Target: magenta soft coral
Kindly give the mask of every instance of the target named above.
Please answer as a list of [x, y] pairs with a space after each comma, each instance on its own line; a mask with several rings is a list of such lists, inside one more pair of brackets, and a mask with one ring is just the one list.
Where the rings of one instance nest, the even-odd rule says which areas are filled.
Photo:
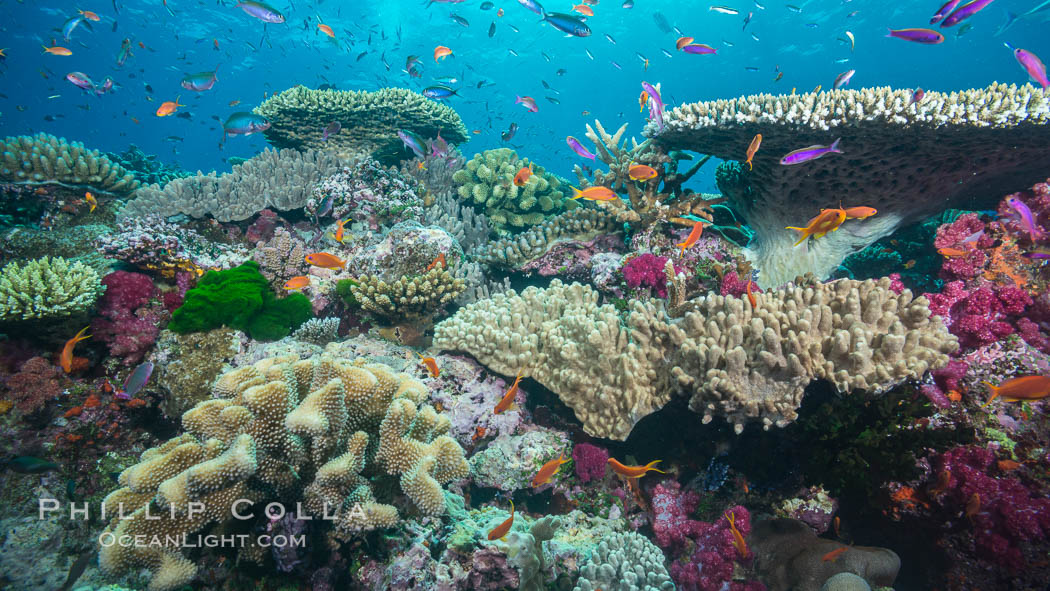
[[572, 454], [576, 474], [580, 481], [585, 483], [593, 480], [602, 478], [604, 476], [609, 455], [606, 449], [587, 443], [579, 443], [574, 448]]
[[933, 243], [936, 249], [949, 249], [963, 251], [964, 255], [945, 257], [940, 274], [941, 278], [946, 280], [973, 279], [981, 274], [987, 261], [987, 256], [983, 249], [991, 248], [994, 244], [994, 239], [987, 234], [985, 224], [976, 213], [968, 213], [961, 216], [951, 223], [940, 225]]
[[[926, 294], [932, 313], [942, 317], [952, 333], [959, 337], [962, 348], [975, 348], [992, 343], [1015, 332], [1014, 325], [1034, 302], [1025, 291], [1014, 286], [997, 286], [989, 283], [968, 291], [963, 281], [952, 281], [945, 285], [941, 293]], [[1038, 335], [1039, 331], [1026, 324], [1030, 336]]]
[[629, 288], [634, 289], [642, 287], [651, 289], [655, 295], [661, 298], [667, 298], [667, 280], [664, 270], [668, 258], [654, 255], [650, 253], [644, 253], [631, 259], [622, 267], [621, 271]]
[[97, 304], [99, 316], [92, 321], [92, 333], [95, 339], [104, 342], [112, 355], [123, 358], [124, 363], [129, 365], [139, 362], [156, 341], [162, 324], [168, 317], [162, 305], [151, 303], [151, 299], [156, 295], [156, 289], [151, 278], [139, 273], [116, 271], [105, 276], [101, 282], [108, 288]]
[[979, 509], [970, 519], [973, 528], [977, 554], [980, 558], [1013, 569], [1022, 568], [1023, 560], [1020, 543], [1041, 540], [1050, 535], [1050, 499], [1033, 497], [1021, 481], [1010, 477], [995, 477], [990, 474], [995, 457], [990, 450], [972, 446], [960, 446], [945, 452], [937, 461], [938, 473], [946, 471], [950, 474], [948, 488], [938, 499], [942, 506], [953, 511], [963, 511], [975, 493], [979, 499]]
[[[734, 545], [734, 537], [725, 514], [713, 523], [700, 522], [689, 518], [699, 503], [699, 495], [691, 490], [682, 491], [677, 481], [665, 481], [656, 486], [651, 499], [652, 513], [652, 525], [657, 545], [662, 547], [671, 559], [671, 576], [682, 591], [718, 591], [727, 587], [731, 581], [735, 560], [743, 558]], [[735, 528], [745, 537], [751, 532], [750, 514], [744, 507], [736, 506], [726, 511], [733, 514]], [[733, 583], [730, 589], [761, 589], [761, 585]]]

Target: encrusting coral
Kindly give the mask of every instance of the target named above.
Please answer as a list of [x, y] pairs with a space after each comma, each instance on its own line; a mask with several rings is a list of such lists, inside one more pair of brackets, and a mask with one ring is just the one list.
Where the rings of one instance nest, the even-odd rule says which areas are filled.
[[[764, 138], [750, 170], [733, 162], [720, 167], [719, 187], [757, 235], [745, 253], [760, 271], [758, 281], [763, 287], [778, 286], [807, 271], [826, 279], [847, 256], [910, 222], [986, 194], [999, 195], [1003, 188], [1024, 188], [1041, 179], [1050, 165], [1050, 152], [1044, 149], [1050, 137], [1050, 104], [1042, 91], [1031, 86], [997, 84], [984, 88], [949, 93], [927, 92], [919, 102], [912, 102], [912, 90], [875, 88], [775, 96], [767, 94], [681, 105], [666, 113], [662, 129], [651, 122], [643, 132], [665, 150], [692, 150], [729, 160], [741, 160], [756, 133]], [[840, 197], [848, 200], [844, 205], [876, 207], [878, 214], [863, 220], [850, 220], [835, 232], [796, 248], [797, 233], [785, 226], [801, 226], [824, 208], [838, 206]], [[794, 166], [779, 165], [779, 159], [793, 150], [812, 145], [829, 145], [840, 137], [843, 152]]]
[[504, 374], [532, 377], [557, 394], [574, 412], [590, 435], [624, 440], [640, 419], [663, 406], [674, 393], [689, 398], [689, 405], [707, 423], [716, 415], [726, 417], [740, 433], [747, 421], [760, 421], [765, 429], [794, 421], [805, 388], [814, 378], [828, 379], [839, 391], [864, 390], [876, 393], [945, 365], [959, 344], [936, 317], [932, 319], [926, 299], [913, 297], [910, 291], [894, 293], [887, 278], [876, 282], [847, 280], [758, 294], [753, 308], [745, 297], [705, 295], [673, 307], [676, 316], [669, 318], [656, 300], [630, 302], [623, 318], [613, 305], [597, 305], [599, 294], [590, 287], [553, 281], [547, 289], [528, 287], [520, 295], [512, 291], [467, 306], [435, 328], [435, 347], [468, 352], [489, 368]]
[[[362, 91], [312, 90], [300, 85], [273, 95], [253, 111], [267, 118], [272, 124], [264, 133], [268, 142], [279, 148], [328, 150], [348, 157], [368, 155], [385, 165], [393, 165], [411, 156], [411, 152], [407, 152], [397, 134], [399, 130], [410, 131], [423, 138], [434, 138], [440, 133], [447, 142], [459, 144], [469, 140], [467, 130], [458, 114], [451, 108], [408, 89], [384, 88], [374, 92]], [[341, 124], [341, 130], [323, 139], [324, 131], [332, 122]]]
[[66, 318], [87, 312], [104, 291], [99, 275], [89, 266], [60, 257], [44, 257], [23, 263], [13, 262], [0, 269], [0, 322]]
[[425, 317], [432, 315], [451, 302], [465, 289], [465, 281], [456, 278], [445, 268], [440, 265], [419, 275], [401, 277], [389, 283], [376, 276], [364, 275], [358, 277], [350, 288], [353, 295], [363, 309], [381, 317], [400, 320]]
[[[527, 158], [521, 159], [509, 147], [480, 152], [451, 177], [457, 186], [456, 193], [459, 199], [485, 214], [491, 227], [497, 231], [506, 232], [517, 231], [542, 222], [546, 217], [578, 206], [561, 187], [562, 183], [556, 176], [533, 164]], [[522, 187], [515, 184], [514, 179], [522, 168], [529, 168], [531, 163], [532, 173]]]
[[44, 133], [31, 136], [21, 136], [7, 137], [0, 142], [0, 181], [39, 185], [54, 184], [73, 189], [90, 189], [97, 192], [125, 195], [135, 191], [139, 184], [130, 172], [102, 155], [96, 150], [88, 150], [79, 142], [68, 142], [64, 139]]
[[278, 151], [268, 149], [241, 164], [234, 166], [231, 172], [218, 175], [214, 172], [176, 179], [161, 187], [157, 185], [142, 187], [136, 192], [136, 198], [128, 202], [120, 213], [120, 217], [155, 215], [166, 217], [183, 214], [198, 218], [209, 215], [222, 222], [246, 220], [267, 207], [285, 211], [304, 207], [312, 196], [314, 185], [342, 169], [343, 162], [339, 157], [326, 152], [310, 150], [304, 152], [288, 149]]
[[[468, 475], [469, 468], [460, 445], [447, 435], [449, 420], [422, 403], [428, 391], [415, 379], [364, 359], [349, 361], [322, 355], [303, 360], [293, 355], [266, 359], [221, 375], [213, 387], [214, 398], [200, 403], [182, 416], [186, 433], [144, 453], [139, 463], [120, 473], [121, 488], [106, 496], [105, 503], [112, 508], [123, 502], [126, 519], [112, 518], [103, 535], [164, 537], [194, 533], [211, 524], [233, 522], [233, 502], [242, 498], [261, 505], [272, 501], [294, 508], [298, 502], [317, 520], [324, 514], [337, 539], [347, 540], [364, 531], [394, 525], [400, 514], [395, 506], [378, 502], [375, 497], [390, 488], [369, 483], [391, 475], [420, 514], [437, 516], [446, 510], [441, 484]], [[163, 544], [102, 546], [98, 564], [111, 577], [145, 567], [153, 571], [149, 591], [172, 591], [191, 581], [198, 567], [178, 550]], [[250, 509], [242, 503], [238, 509], [242, 514]], [[147, 511], [158, 519], [144, 519]]]

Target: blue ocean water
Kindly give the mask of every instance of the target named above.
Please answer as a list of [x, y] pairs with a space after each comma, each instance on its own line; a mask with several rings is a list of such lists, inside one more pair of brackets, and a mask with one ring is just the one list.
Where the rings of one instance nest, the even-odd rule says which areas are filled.
[[[4, 57], [1, 63], [0, 125], [6, 136], [47, 131], [106, 151], [122, 151], [130, 143], [190, 170], [227, 170], [230, 156], [249, 157], [267, 147], [263, 136], [235, 137], [223, 147], [221, 123], [234, 111], [250, 110], [267, 96], [298, 84], [364, 90], [398, 86], [418, 90], [451, 76], [458, 94], [447, 101], [475, 134], [463, 150], [467, 155], [507, 144], [566, 177], [577, 159], [564, 142], [566, 135], [583, 136], [585, 123], [598, 119], [609, 129], [629, 122], [628, 135], [639, 135], [646, 116], [637, 109], [641, 81], [662, 82], [664, 99], [669, 105], [749, 94], [806, 92], [819, 85], [829, 89], [838, 73], [856, 69], [850, 88], [885, 86], [945, 91], [985, 86], [994, 81], [1024, 83], [1027, 77], [1004, 42], [1047, 56], [1050, 49], [1042, 32], [1050, 15], [1050, 3], [1032, 0], [997, 0], [965, 23], [946, 29], [942, 45], [923, 45], [885, 37], [887, 29], [925, 27], [942, 2], [855, 0], [681, 2], [660, 0], [602, 1], [592, 6], [589, 37], [568, 37], [515, 1], [467, 2], [276, 0], [271, 4], [287, 18], [282, 24], [267, 24], [245, 13], [233, 0], [147, 0], [35, 1], [2, 0]], [[64, 78], [69, 72], [82, 72], [98, 83], [112, 76], [115, 88], [103, 97], [82, 91]], [[185, 74], [217, 69], [219, 79], [211, 90], [195, 93], [179, 87]], [[717, 55], [692, 55], [674, 50], [679, 32], [718, 49]], [[66, 42], [59, 29], [80, 9], [96, 12], [101, 20], [77, 27]], [[424, 63], [423, 77], [411, 78], [404, 70], [407, 56], [419, 55]], [[173, 117], [156, 117], [157, 106], [178, 97], [183, 105]], [[40, 51], [53, 40], [72, 51], [70, 56], [54, 56]], [[517, 95], [534, 97], [540, 110], [532, 114], [514, 102]], [[450, 46], [454, 55], [436, 64], [432, 56], [435, 45]], [[120, 67], [117, 58], [124, 40], [130, 40], [133, 55]], [[513, 121], [521, 127], [509, 144], [499, 137]], [[546, 10], [572, 12], [572, 2], [547, 3]], [[698, 188], [713, 191], [712, 165]], [[335, 39], [317, 30], [319, 21], [332, 27]], [[852, 32], [857, 43], [852, 51], [845, 32]], [[724, 5], [735, 15], [710, 9]]]

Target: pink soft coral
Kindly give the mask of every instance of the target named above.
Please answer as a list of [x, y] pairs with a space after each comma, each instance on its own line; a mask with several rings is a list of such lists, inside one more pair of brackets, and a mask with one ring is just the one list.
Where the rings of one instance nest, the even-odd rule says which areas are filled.
[[101, 282], [108, 288], [97, 304], [99, 316], [92, 321], [92, 333], [95, 339], [104, 342], [112, 355], [123, 358], [125, 364], [129, 365], [139, 362], [156, 341], [160, 330], [168, 315], [161, 304], [151, 302], [157, 291], [150, 277], [139, 273], [116, 271], [105, 276]]
[[629, 260], [621, 269], [623, 275], [628, 287], [632, 289], [643, 288], [649, 288], [657, 296], [661, 298], [667, 298], [667, 279], [663, 269], [669, 258], [657, 256], [651, 253], [644, 253]]
[[24, 363], [19, 371], [5, 380], [5, 385], [9, 391], [6, 397], [10, 398], [22, 413], [31, 413], [41, 409], [50, 401], [56, 399], [71, 382], [64, 374], [61, 369], [51, 363], [43, 357], [33, 357]]
[[595, 479], [599, 479], [604, 476], [609, 455], [606, 449], [587, 443], [579, 443], [574, 448], [572, 454], [576, 474], [580, 481], [585, 483]]

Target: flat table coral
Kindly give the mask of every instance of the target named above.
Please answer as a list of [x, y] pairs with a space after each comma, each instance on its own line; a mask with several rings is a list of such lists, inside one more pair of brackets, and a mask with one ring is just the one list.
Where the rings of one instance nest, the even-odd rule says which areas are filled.
[[[104, 500], [110, 508], [122, 503], [126, 520], [113, 516], [101, 538], [143, 535], [147, 541], [159, 536], [161, 543], [141, 545], [106, 545], [100, 548], [99, 566], [112, 577], [147, 567], [152, 573], [149, 591], [173, 591], [192, 581], [198, 566], [176, 548], [164, 545], [165, 536], [189, 535], [212, 524], [233, 523], [234, 504], [241, 498], [263, 505], [274, 501], [292, 507], [301, 502], [303, 510], [331, 527], [335, 536], [345, 540], [365, 531], [393, 526], [400, 516], [397, 507], [379, 502], [376, 497], [390, 494], [390, 485], [371, 487], [381, 473], [393, 478], [416, 511], [427, 516], [443, 514], [446, 506], [441, 484], [468, 475], [469, 469], [461, 447], [448, 434], [449, 420], [424, 403], [427, 388], [415, 379], [364, 359], [352, 361], [322, 355], [303, 360], [294, 356], [270, 357], [220, 376], [213, 387], [214, 399], [203, 401], [182, 416], [186, 433], [144, 453], [139, 463], [120, 473], [120, 487]], [[250, 509], [241, 502], [237, 510], [243, 513]]]
[[[775, 96], [767, 94], [680, 105], [666, 114], [662, 130], [651, 122], [644, 133], [666, 150], [692, 150], [729, 160], [742, 159], [754, 135], [761, 133], [764, 139], [750, 171], [736, 164], [721, 169], [719, 186], [756, 234], [746, 253], [760, 271], [759, 282], [763, 287], [776, 286], [808, 271], [824, 279], [849, 255], [908, 223], [984, 194], [1000, 194], [1003, 188], [1024, 188], [1041, 179], [1050, 165], [1050, 153], [1044, 148], [1050, 138], [1050, 104], [1042, 92], [1032, 86], [996, 84], [985, 88], [948, 93], [928, 92], [921, 101], [911, 104], [911, 90], [894, 90], [887, 87]], [[847, 206], [873, 206], [879, 213], [867, 219], [846, 221], [838, 231], [794, 248], [797, 233], [784, 226], [801, 226], [823, 208], [837, 207], [841, 198]], [[778, 164], [779, 159], [793, 150], [811, 145], [828, 145], [840, 137], [843, 152], [791, 167]]]
[[566, 286], [555, 279], [547, 289], [528, 287], [520, 295], [513, 290], [465, 307], [435, 328], [434, 345], [440, 349], [465, 351], [496, 372], [532, 377], [560, 396], [591, 435], [624, 440], [638, 421], [663, 406], [676, 393], [689, 399], [690, 408], [701, 415], [705, 424], [716, 415], [729, 419], [739, 434], [747, 421], [760, 421], [764, 427], [783, 426], [795, 419], [806, 386], [816, 377], [831, 381], [839, 391], [864, 390], [877, 392], [945, 365], [959, 344], [937, 317], [932, 318], [926, 298], [914, 298], [908, 289], [895, 294], [888, 278], [877, 282], [848, 280], [756, 294], [755, 308], [743, 297], [705, 295], [675, 306], [676, 317], [669, 317], [657, 300], [631, 301], [623, 316], [610, 304], [598, 306], [598, 292], [580, 284]]
[[101, 154], [96, 150], [87, 150], [80, 142], [68, 142], [63, 138], [44, 133], [31, 136], [6, 137], [0, 144], [0, 181], [40, 185], [53, 184], [75, 189], [87, 188], [97, 192], [124, 195], [132, 193], [140, 184], [130, 172]]
[[[384, 88], [374, 92], [362, 91], [312, 90], [301, 85], [273, 95], [253, 111], [267, 118], [272, 124], [264, 133], [268, 142], [279, 148], [330, 150], [348, 156], [368, 155], [385, 165], [393, 165], [412, 156], [404, 147], [396, 132], [402, 130], [410, 131], [425, 139], [435, 137], [440, 133], [445, 140], [456, 145], [469, 140], [467, 130], [458, 114], [451, 108], [408, 89]], [[340, 131], [323, 140], [323, 130], [333, 122], [341, 124]]]

